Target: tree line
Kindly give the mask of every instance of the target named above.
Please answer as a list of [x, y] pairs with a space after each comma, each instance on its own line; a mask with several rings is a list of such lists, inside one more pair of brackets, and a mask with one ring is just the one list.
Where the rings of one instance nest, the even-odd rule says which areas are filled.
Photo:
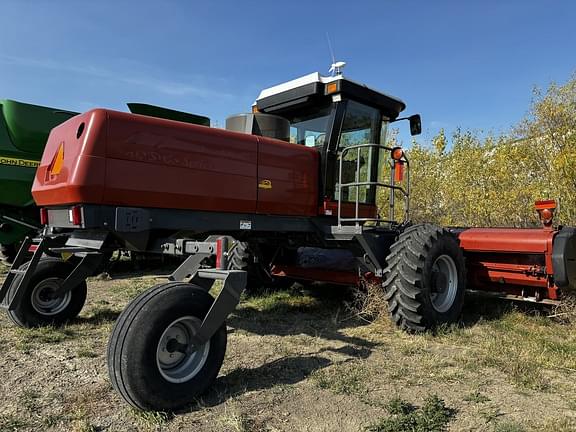
[[[564, 85], [552, 84], [545, 90], [536, 89], [527, 115], [522, 121], [505, 133], [486, 136], [476, 132], [457, 129], [449, 138], [442, 129], [428, 144], [414, 140], [407, 151], [410, 160], [411, 208], [411, 219], [416, 222], [428, 221], [446, 226], [533, 226], [539, 224], [533, 205], [537, 199], [556, 199], [559, 204], [555, 217], [556, 224], [576, 225], [576, 74]], [[380, 204], [386, 206], [384, 197]]]

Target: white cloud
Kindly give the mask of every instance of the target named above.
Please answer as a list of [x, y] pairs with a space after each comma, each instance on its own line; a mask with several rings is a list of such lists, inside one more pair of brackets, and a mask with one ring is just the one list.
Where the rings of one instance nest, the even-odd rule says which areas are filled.
[[[172, 96], [185, 96], [190, 95], [208, 98], [233, 98], [231, 94], [202, 85], [198, 84], [154, 78], [154, 77], [146, 75], [135, 76], [124, 72], [105, 69], [91, 65], [73, 65], [50, 59], [35, 59], [3, 55], [0, 55], [0, 63], [7, 65], [20, 66], [32, 68], [60, 71], [82, 76], [89, 76], [94, 78], [147, 88], [160, 93]], [[205, 81], [200, 77], [193, 77], [191, 81]], [[144, 69], [142, 64], [140, 69]]]

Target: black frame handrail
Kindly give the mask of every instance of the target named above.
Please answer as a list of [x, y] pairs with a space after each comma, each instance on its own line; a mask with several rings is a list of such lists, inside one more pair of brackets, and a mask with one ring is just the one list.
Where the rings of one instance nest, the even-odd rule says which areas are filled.
[[[361, 223], [368, 222], [387, 223], [391, 225], [395, 224], [399, 224], [395, 219], [395, 191], [400, 191], [404, 198], [404, 220], [400, 223], [406, 223], [409, 219], [410, 171], [410, 163], [404, 152], [400, 161], [406, 165], [406, 188], [395, 185], [395, 165], [394, 160], [391, 164], [391, 172], [390, 183], [385, 183], [377, 181], [359, 181], [360, 171], [360, 153], [362, 148], [374, 148], [391, 152], [397, 148], [373, 143], [365, 143], [344, 147], [338, 156], [339, 162], [338, 185], [339, 189], [338, 196], [338, 226], [342, 226], [342, 222], [354, 222], [358, 227]], [[386, 188], [390, 190], [389, 207], [389, 219], [375, 218], [359, 218], [360, 193], [360, 186], [370, 186]], [[355, 218], [342, 218], [342, 192], [344, 188], [356, 188], [355, 205]], [[352, 150], [357, 150], [356, 159], [355, 182], [342, 183], [342, 179], [344, 156]]]

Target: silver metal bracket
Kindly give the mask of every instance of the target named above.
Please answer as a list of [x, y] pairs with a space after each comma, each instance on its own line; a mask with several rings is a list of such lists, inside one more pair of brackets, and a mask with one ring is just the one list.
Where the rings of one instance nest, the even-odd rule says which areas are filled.
[[198, 271], [195, 275], [195, 277], [207, 280], [222, 280], [223, 286], [203, 321], [201, 326], [196, 336], [197, 342], [203, 344], [209, 340], [234, 310], [238, 304], [247, 282], [247, 275], [246, 271], [240, 270], [228, 270], [204, 269]]

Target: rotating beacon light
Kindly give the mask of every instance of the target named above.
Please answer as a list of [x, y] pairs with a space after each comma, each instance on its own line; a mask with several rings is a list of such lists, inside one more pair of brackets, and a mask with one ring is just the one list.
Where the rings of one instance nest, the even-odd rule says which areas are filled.
[[556, 201], [552, 199], [553, 200], [540, 200], [535, 202], [535, 209], [538, 213], [538, 215], [544, 227], [549, 228], [551, 227], [555, 210], [557, 207]]

